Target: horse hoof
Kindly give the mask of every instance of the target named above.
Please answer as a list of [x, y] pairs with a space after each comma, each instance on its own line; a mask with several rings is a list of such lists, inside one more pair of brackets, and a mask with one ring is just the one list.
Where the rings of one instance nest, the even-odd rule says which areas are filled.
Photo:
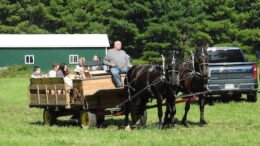
[[207, 123], [207, 122], [203, 120], [202, 122], [201, 120], [199, 125], [202, 127], [208, 124]]
[[163, 124], [158, 124], [158, 129], [163, 129], [164, 128]]
[[182, 121], [181, 124], [186, 127], [189, 127], [186, 121]]
[[130, 125], [129, 125], [125, 127], [125, 131], [130, 132], [132, 131]]
[[167, 124], [163, 124], [162, 129], [170, 128], [170, 124], [168, 122]]
[[176, 127], [176, 122], [172, 122], [171, 124], [170, 122], [170, 127]]

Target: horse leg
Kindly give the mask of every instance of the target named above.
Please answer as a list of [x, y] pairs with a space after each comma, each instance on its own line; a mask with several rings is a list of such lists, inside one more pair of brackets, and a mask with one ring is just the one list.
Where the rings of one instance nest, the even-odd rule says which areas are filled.
[[207, 123], [204, 118], [204, 114], [205, 102], [205, 98], [203, 96], [199, 96], [199, 100], [200, 112], [200, 126], [203, 126], [207, 124]]
[[135, 125], [135, 127], [137, 123], [140, 118], [141, 100], [142, 102], [141, 96], [137, 97], [137, 98], [132, 100], [131, 103], [132, 103], [131, 107], [131, 111], [132, 125]]
[[163, 127], [168, 126], [166, 127], [170, 127], [172, 122], [174, 123], [173, 120], [173, 118], [176, 113], [176, 109], [174, 101], [174, 98], [170, 97], [169, 97], [167, 98], [166, 99], [166, 108], [164, 120]]
[[182, 119], [182, 124], [187, 127], [188, 127], [187, 122], [187, 115], [190, 108], [190, 102], [186, 102], [185, 107], [185, 111], [184, 115]]
[[157, 105], [158, 113], [159, 123], [158, 124], [159, 128], [162, 128], [162, 118], [163, 114], [162, 107], [162, 100], [159, 98], [161, 97], [157, 98]]
[[143, 95], [140, 107], [140, 110], [138, 114], [139, 114], [139, 119], [137, 120], [140, 122], [137, 122], [138, 127], [139, 126], [145, 126], [146, 122], [145, 124], [146, 121], [144, 120], [147, 120], [143, 118], [145, 118], [144, 115], [145, 117], [144, 113], [146, 110], [146, 105], [148, 101], [148, 98], [145, 98]]
[[124, 122], [125, 122], [125, 126], [128, 126], [129, 124], [129, 116], [130, 108], [129, 110], [130, 106], [130, 102], [126, 103], [125, 113], [125, 117]]
[[162, 124], [163, 128], [168, 127], [169, 127], [170, 122], [169, 121], [169, 116], [171, 112], [170, 106], [168, 101], [167, 100], [166, 98], [166, 109], [164, 118], [163, 125]]
[[175, 96], [176, 94], [172, 88], [170, 88], [172, 95], [170, 98], [169, 105], [170, 103], [171, 112], [169, 120], [171, 121], [169, 121], [171, 125], [172, 123], [174, 127], [175, 122], [174, 119], [175, 113], [176, 115], [176, 111]]
[[169, 120], [169, 124], [172, 124], [174, 127], [175, 125], [174, 117], [176, 113], [176, 106], [175, 101], [175, 97], [173, 96], [174, 97], [170, 98], [169, 106], [170, 104], [169, 108], [170, 106], [170, 112], [171, 110]]
[[175, 123], [173, 118], [174, 118], [175, 113], [176, 115], [176, 109], [175, 104], [165, 104], [167, 105], [164, 119], [163, 126], [164, 127], [169, 127], [173, 126], [171, 125], [172, 123], [174, 127], [174, 123]]
[[130, 108], [131, 104], [131, 102], [129, 102], [126, 104], [125, 115], [125, 131], [129, 131], [130, 133], [131, 129], [129, 121], [129, 115], [131, 106]]

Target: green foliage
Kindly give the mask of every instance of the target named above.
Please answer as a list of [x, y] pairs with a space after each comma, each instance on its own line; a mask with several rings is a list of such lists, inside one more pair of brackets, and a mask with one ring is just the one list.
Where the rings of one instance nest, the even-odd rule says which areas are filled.
[[150, 64], [160, 64], [162, 60], [160, 54], [160, 53], [152, 51], [146, 51], [142, 54], [144, 55], [140, 58], [143, 60], [149, 63]]
[[257, 62], [257, 59], [255, 55], [249, 54], [245, 56], [247, 57], [246, 58], [248, 61]]
[[104, 1], [98, 0], [26, 0], [16, 1], [0, 0], [0, 33], [68, 33], [72, 34], [77, 33], [108, 33], [111, 44], [116, 40], [121, 40], [125, 49], [135, 58], [141, 58], [144, 51], [155, 51], [160, 53], [177, 48], [182, 48], [187, 54], [190, 50], [203, 45], [208, 44], [212, 46], [220, 44], [239, 44], [247, 55], [252, 55], [254, 51], [259, 48], [260, 36], [259, 23], [260, 25], [260, 0], [254, 0], [250, 1], [242, 0], [171, 0], [163, 1], [159, 0], [147, 1], [139, 0], [135, 1], [123, 0]]
[[142, 58], [140, 59], [133, 59], [132, 62], [133, 65], [145, 64], [149, 64], [149, 62], [144, 60]]
[[8, 66], [10, 67], [0, 69], [0, 78], [9, 77], [29, 77], [32, 72], [32, 67], [28, 65], [11, 65], [13, 66]]

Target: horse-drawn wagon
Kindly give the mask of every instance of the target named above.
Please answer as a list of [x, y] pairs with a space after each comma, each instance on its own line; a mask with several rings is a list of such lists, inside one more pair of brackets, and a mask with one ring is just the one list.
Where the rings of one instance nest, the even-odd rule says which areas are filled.
[[[54, 125], [58, 117], [72, 115], [78, 118], [80, 125], [84, 128], [89, 128], [94, 127], [98, 124], [104, 121], [105, 115], [123, 115], [124, 111], [121, 109], [115, 109], [114, 107], [123, 101], [127, 100], [127, 96], [124, 88], [115, 88], [110, 74], [98, 74], [92, 73], [88, 78], [84, 79], [73, 79], [73, 87], [69, 88], [64, 82], [63, 78], [41, 78], [37, 79], [31, 78], [29, 88], [29, 107], [44, 108], [43, 117], [44, 124], [49, 125]], [[123, 73], [121, 76], [123, 81], [125, 76]]]
[[[147, 118], [146, 109], [157, 107], [158, 111], [159, 125], [162, 125], [162, 106], [166, 104], [166, 108], [163, 126], [170, 125], [176, 112], [175, 104], [185, 102], [185, 113], [182, 120], [183, 125], [187, 125], [187, 116], [190, 106], [190, 102], [199, 99], [200, 109], [200, 124], [202, 125], [206, 124], [204, 117], [205, 95], [210, 92], [207, 87], [208, 78], [207, 59], [203, 48], [197, 53], [196, 57], [192, 54], [187, 61], [183, 63], [178, 71], [178, 75], [175, 74], [175, 67], [165, 69], [165, 65], [163, 62], [163, 67], [151, 65], [139, 65], [131, 67], [127, 74], [126, 78], [127, 88], [115, 88], [110, 74], [94, 75], [89, 74], [88, 79], [77, 79], [73, 80], [73, 86], [71, 89], [65, 85], [63, 78], [51, 78], [31, 79], [29, 90], [29, 106], [32, 107], [44, 108], [43, 117], [44, 123], [50, 125], [54, 124], [58, 116], [74, 115], [72, 117], [79, 117], [79, 122], [83, 128], [91, 128], [104, 121], [105, 115], [125, 115], [125, 123], [129, 126], [128, 114], [131, 114], [133, 124], [145, 125]], [[146, 105], [150, 98], [154, 98], [158, 101], [156, 105], [148, 106]], [[175, 95], [177, 90], [180, 90], [187, 95], [179, 97]], [[173, 82], [174, 77], [178, 78], [178, 83]], [[123, 81], [125, 76], [121, 75], [122, 76], [121, 80]], [[178, 98], [185, 98], [180, 100], [175, 100]], [[162, 103], [164, 99], [165, 104]]]

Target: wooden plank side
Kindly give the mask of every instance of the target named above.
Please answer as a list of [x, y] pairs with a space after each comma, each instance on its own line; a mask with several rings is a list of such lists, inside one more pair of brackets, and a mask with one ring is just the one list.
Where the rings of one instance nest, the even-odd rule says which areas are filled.
[[127, 99], [126, 93], [124, 89], [112, 89], [108, 90], [100, 90], [96, 93], [94, 95], [88, 96], [85, 97], [88, 104], [88, 108], [91, 109], [101, 109], [110, 108], [115, 106], [119, 104]]
[[38, 103], [38, 94], [31, 94], [30, 97], [30, 105], [54, 105], [61, 106], [61, 105], [65, 106], [66, 104], [66, 96], [64, 95], [57, 95], [58, 104], [57, 102], [56, 104], [56, 95], [48, 95], [49, 99], [49, 104], [47, 104], [46, 97], [44, 94], [41, 94], [39, 95], [40, 99], [40, 103]]
[[38, 105], [39, 104], [38, 101], [38, 94], [30, 94], [30, 99], [29, 97], [30, 101], [30, 104], [34, 105]]
[[65, 107], [66, 103], [66, 96], [64, 95], [57, 95], [58, 101], [58, 105], [64, 105]]
[[100, 108], [104, 109], [106, 108], [110, 108], [115, 106], [119, 104], [127, 99], [126, 93], [124, 89], [117, 89], [113, 90], [102, 90], [98, 92], [99, 96], [101, 97]]
[[56, 77], [58, 78], [51, 78], [52, 82], [52, 84], [65, 84], [64, 81], [65, 80], [61, 77]]
[[54, 94], [49, 94], [48, 97], [48, 101], [50, 105], [56, 105], [56, 95]]
[[[56, 90], [62, 90], [66, 88], [65, 86], [67, 85], [64, 84], [56, 84]], [[55, 90], [55, 87], [54, 88]]]
[[41, 78], [30, 78], [30, 83], [33, 84], [41, 84]]
[[83, 95], [85, 96], [89, 95], [93, 95], [95, 93], [99, 90], [106, 89], [114, 89], [115, 87], [113, 83], [111, 78], [99, 78], [101, 79], [88, 80], [84, 80], [82, 81]]
[[38, 89], [37, 85], [38, 86], [37, 84], [33, 84], [29, 86], [29, 90], [37, 90]]
[[[97, 91], [105, 89], [114, 89], [116, 88], [112, 80], [111, 76], [106, 76], [104, 77], [99, 77], [86, 80], [82, 80], [83, 95], [86, 96], [95, 94]], [[125, 76], [123, 73], [121, 76], [122, 84], [124, 81]]]
[[65, 90], [67, 90], [67, 88], [64, 82], [63, 78], [41, 78], [39, 79], [30, 79], [31, 83], [29, 87], [29, 100], [30, 105], [41, 107], [42, 106], [50, 106], [48, 105], [57, 106], [68, 106], [68, 105], [70, 101], [68, 93], [66, 96]]
[[41, 84], [51, 84], [52, 82], [52, 78], [41, 78], [42, 82]]
[[45, 105], [47, 105], [47, 101], [46, 96], [45, 94], [39, 94], [40, 100], [40, 104]]

